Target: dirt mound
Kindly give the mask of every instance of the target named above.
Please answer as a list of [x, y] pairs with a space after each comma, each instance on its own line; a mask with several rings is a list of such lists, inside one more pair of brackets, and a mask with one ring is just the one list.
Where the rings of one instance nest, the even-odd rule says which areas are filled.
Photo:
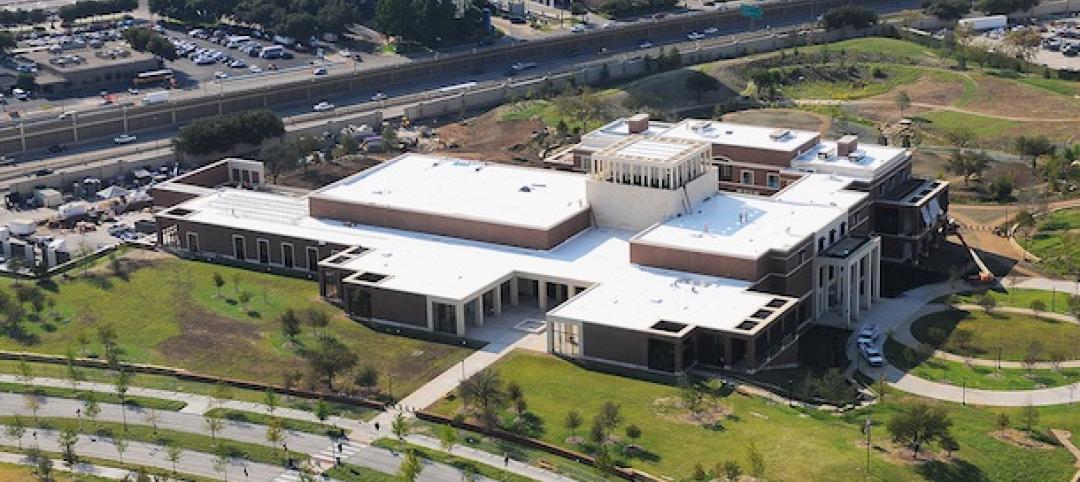
[[372, 156], [350, 156], [326, 162], [310, 165], [305, 168], [300, 168], [281, 174], [276, 181], [277, 185], [306, 189], [317, 189], [353, 174], [378, 164], [387, 156], [378, 157]]
[[1008, 429], [1003, 432], [999, 431], [995, 431], [990, 434], [993, 438], [1018, 447], [1032, 449], [1052, 449], [1053, 445], [1037, 440], [1026, 433], [1015, 429]]
[[824, 132], [828, 127], [828, 120], [819, 114], [795, 109], [752, 109], [724, 114], [723, 121], [761, 126]]
[[501, 120], [501, 109], [495, 109], [470, 120], [446, 125], [438, 129], [438, 135], [445, 147], [439, 151], [452, 153], [456, 156], [477, 158], [495, 162], [509, 162], [525, 160], [532, 161], [539, 161], [539, 155], [529, 145], [534, 136], [545, 129], [543, 122], [534, 119], [518, 120]]

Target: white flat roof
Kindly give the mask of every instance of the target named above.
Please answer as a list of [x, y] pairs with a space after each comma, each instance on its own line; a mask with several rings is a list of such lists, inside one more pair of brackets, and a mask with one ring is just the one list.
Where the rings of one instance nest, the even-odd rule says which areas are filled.
[[783, 202], [836, 207], [847, 210], [863, 202], [868, 197], [868, 193], [847, 189], [855, 179], [847, 177], [828, 174], [807, 174], [772, 197], [772, 199]]
[[388, 275], [374, 286], [452, 301], [466, 300], [513, 274], [540, 276], [586, 286], [597, 285], [556, 310], [559, 314], [606, 325], [638, 330], [647, 329], [660, 320], [676, 321], [719, 330], [731, 330], [776, 296], [748, 291], [749, 282], [639, 266], [629, 262], [629, 240], [633, 233], [613, 230], [588, 229], [548, 252], [365, 225], [349, 225], [339, 222], [313, 218], [305, 214], [306, 200], [267, 193], [221, 188], [214, 194], [189, 201], [174, 207], [191, 211], [183, 218], [192, 222], [321, 241], [348, 246], [361, 246], [369, 250], [342, 265], [346, 269]]
[[654, 226], [638, 235], [636, 239], [649, 244], [750, 259], [756, 259], [771, 250], [788, 250], [842, 216], [847, 211], [838, 207], [791, 203], [758, 196], [725, 193], [713, 196], [694, 208], [694, 213], [670, 219]]
[[[836, 156], [837, 146], [836, 141], [823, 141], [792, 161], [792, 167], [796, 169], [814, 172], [847, 176], [866, 181], [876, 179], [879, 175], [883, 175], [899, 162], [907, 157], [905, 149], [859, 142], [855, 151], [859, 156], [857, 160], [853, 160]], [[823, 152], [832, 153], [825, 159], [819, 158], [819, 153]]]
[[313, 193], [317, 197], [354, 203], [511, 225], [542, 229], [550, 228], [587, 208], [584, 175], [418, 154], [407, 154], [336, 182]]
[[660, 136], [702, 141], [712, 143], [759, 149], [781, 151], [790, 151], [820, 136], [817, 132], [729, 123], [707, 120], [688, 119], [678, 123], [659, 133]]

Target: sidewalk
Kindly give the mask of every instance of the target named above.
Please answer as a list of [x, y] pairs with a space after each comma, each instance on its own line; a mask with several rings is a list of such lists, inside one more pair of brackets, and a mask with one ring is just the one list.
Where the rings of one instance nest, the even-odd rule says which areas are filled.
[[[52, 459], [53, 469], [58, 471], [109, 479], [118, 480], [125, 480], [131, 473], [124, 469], [89, 464], [80, 462], [76, 464], [72, 467], [68, 467], [64, 461], [60, 459]], [[16, 465], [29, 465], [28, 457], [22, 454], [0, 452], [0, 463], [4, 463]]]

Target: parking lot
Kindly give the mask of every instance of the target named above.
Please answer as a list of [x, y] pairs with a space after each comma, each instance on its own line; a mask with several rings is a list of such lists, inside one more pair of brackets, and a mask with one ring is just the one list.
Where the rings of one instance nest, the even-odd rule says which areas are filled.
[[[1042, 41], [1032, 60], [1035, 63], [1059, 70], [1071, 70], [1080, 71], [1080, 17], [1073, 17], [1039, 22], [1030, 27], [1018, 26], [1007, 27], [1011, 29], [1020, 28], [1038, 28]], [[1008, 51], [1008, 47], [1005, 45], [1006, 29], [995, 29], [982, 33], [974, 40], [993, 50]]]
[[[212, 31], [193, 31], [187, 32], [166, 31], [165, 35], [176, 46], [181, 59], [167, 63], [167, 67], [175, 71], [181, 86], [187, 86], [215, 79], [218, 72], [229, 77], [270, 74], [275, 70], [285, 70], [303, 67], [311, 67], [313, 72], [317, 65], [327, 61], [318, 56], [318, 51], [303, 52], [292, 49], [282, 49], [290, 58], [260, 58], [260, 50], [274, 45], [270, 39], [249, 36], [251, 41], [235, 44], [230, 48], [227, 40], [229, 36], [225, 31], [218, 31], [222, 34], [214, 38], [221, 39], [218, 43], [211, 40]], [[323, 55], [330, 54], [332, 49], [326, 48]]]

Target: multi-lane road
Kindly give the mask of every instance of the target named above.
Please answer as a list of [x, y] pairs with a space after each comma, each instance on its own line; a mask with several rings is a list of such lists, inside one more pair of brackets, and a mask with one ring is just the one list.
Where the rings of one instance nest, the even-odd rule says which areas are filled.
[[[535, 60], [531, 58], [512, 59], [504, 65], [485, 65], [480, 69], [434, 78], [427, 76], [418, 80], [402, 79], [378, 89], [391, 97], [387, 102], [372, 103], [370, 99], [375, 89], [350, 92], [304, 102], [272, 107], [291, 124], [309, 118], [312, 105], [320, 100], [327, 100], [339, 106], [337, 112], [327, 115], [337, 117], [346, 111], [355, 112], [382, 110], [385, 118], [395, 117], [393, 110], [418, 98], [439, 95], [439, 89], [452, 85], [474, 82], [479, 86], [507, 81], [506, 72], [513, 61]], [[112, 144], [111, 138], [85, 139], [78, 143], [70, 143], [63, 156], [52, 156], [40, 149], [18, 153], [20, 165], [0, 168], [0, 180], [14, 181], [46, 165], [54, 169], [129, 156], [156, 149], [168, 149], [167, 142], [176, 133], [177, 125], [137, 133], [140, 141], [137, 145], [118, 147]], [[638, 39], [629, 39], [616, 45], [590, 51], [558, 52], [535, 59], [539, 66], [527, 73], [536, 76], [566, 71], [601, 58], [632, 55], [657, 54], [656, 50], [667, 45], [683, 43], [687, 49], [698, 43], [729, 42], [733, 36], [751, 31], [750, 20], [738, 19], [733, 21], [717, 22], [718, 32], [709, 38], [696, 42], [688, 42], [683, 31], [674, 31], [648, 38], [654, 46], [651, 52], [643, 52], [638, 46]], [[821, 11], [820, 1], [786, 9], [784, 15], [771, 17], [755, 23], [756, 30], [782, 29], [812, 22]], [[206, 95], [228, 97], [254, 87], [273, 88], [270, 84], [260, 86], [255, 79], [238, 78], [217, 85], [218, 92], [177, 92], [173, 101], [190, 96]], [[919, 1], [907, 0], [874, 2], [874, 6], [881, 14], [916, 7]], [[272, 82], [290, 83], [310, 82], [312, 73], [306, 70], [279, 77]], [[363, 67], [343, 62], [330, 67], [330, 76], [346, 76]], [[584, 39], [596, 33], [575, 34]], [[120, 107], [110, 107], [115, 114], [120, 114]]]

